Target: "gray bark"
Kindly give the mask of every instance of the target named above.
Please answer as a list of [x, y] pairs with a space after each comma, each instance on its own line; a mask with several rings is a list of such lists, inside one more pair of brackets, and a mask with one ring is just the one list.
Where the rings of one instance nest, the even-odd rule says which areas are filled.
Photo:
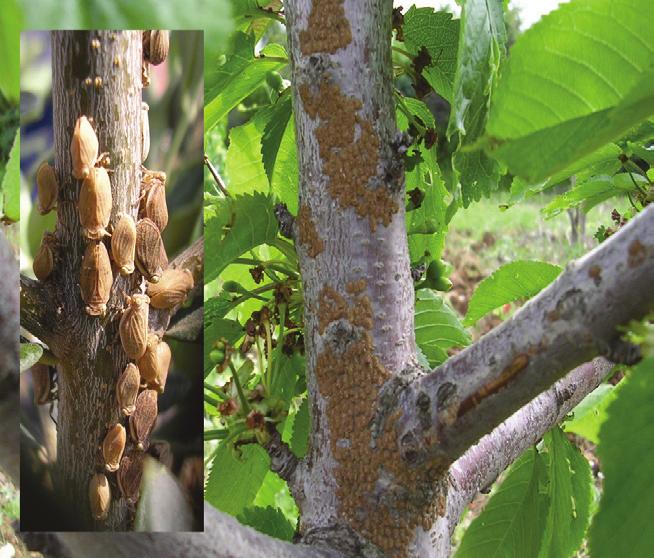
[[528, 448], [538, 442], [549, 429], [558, 424], [591, 392], [605, 379], [613, 364], [601, 357], [576, 368], [481, 439], [450, 466], [451, 487], [448, 493], [447, 520], [449, 535], [453, 532], [465, 507], [479, 491], [490, 486], [503, 471]]
[[170, 558], [188, 557], [245, 558], [339, 558], [340, 554], [327, 549], [323, 550], [305, 545], [293, 545], [260, 533], [253, 529], [242, 525], [233, 517], [218, 511], [210, 505], [205, 504], [205, 533], [126, 533], [121, 535], [98, 533], [58, 533], [57, 537], [65, 550], [71, 557], [94, 556], [109, 556], [113, 558], [131, 558], [135, 557]]
[[[411, 451], [415, 462], [436, 460], [449, 465], [483, 436], [573, 368], [598, 355], [630, 360], [629, 347], [620, 342], [617, 327], [642, 318], [654, 308], [654, 292], [651, 287], [654, 276], [654, 207], [647, 207], [616, 234], [579, 260], [570, 263], [557, 280], [532, 299], [511, 318], [413, 385], [406, 392], [402, 403], [403, 413], [400, 436], [410, 436], [413, 444]], [[429, 428], [424, 427], [425, 409], [417, 402], [422, 399], [428, 401]]]
[[[358, 491], [355, 478], [363, 474], [368, 457], [357, 452], [371, 442], [353, 438], [361, 430], [357, 425], [372, 417], [376, 394], [375, 385], [404, 370], [413, 368], [416, 362], [413, 323], [413, 286], [410, 273], [404, 209], [404, 186], [401, 158], [392, 147], [397, 135], [393, 103], [390, 46], [391, 1], [332, 2], [323, 14], [324, 4], [302, 0], [286, 3], [287, 26], [292, 64], [292, 82], [300, 177], [300, 211], [297, 224], [298, 252], [304, 287], [307, 378], [313, 424], [309, 457], [299, 471], [295, 495], [301, 508], [301, 534], [319, 539], [321, 531], [330, 539], [339, 529], [352, 527], [355, 503], [346, 504], [343, 498]], [[371, 516], [360, 519], [370, 532], [375, 521]], [[343, 363], [322, 363], [332, 356]], [[332, 20], [325, 26], [324, 17]]]

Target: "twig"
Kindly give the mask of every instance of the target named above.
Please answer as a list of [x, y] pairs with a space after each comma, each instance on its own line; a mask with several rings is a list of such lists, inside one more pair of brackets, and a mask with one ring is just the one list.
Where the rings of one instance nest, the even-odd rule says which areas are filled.
[[229, 197], [229, 194], [226, 187], [224, 182], [215, 168], [209, 159], [207, 153], [204, 156], [204, 163], [208, 168], [213, 177], [216, 184], [224, 196]]

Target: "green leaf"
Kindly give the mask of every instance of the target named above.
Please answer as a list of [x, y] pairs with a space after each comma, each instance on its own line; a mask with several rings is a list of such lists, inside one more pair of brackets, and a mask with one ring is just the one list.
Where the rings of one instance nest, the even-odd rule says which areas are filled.
[[428, 289], [421, 289], [416, 293], [415, 314], [415, 328], [416, 342], [428, 360], [430, 366], [436, 366], [447, 359], [446, 349], [455, 346], [467, 346], [471, 340], [470, 336], [461, 324], [455, 312], [446, 304], [440, 296]]
[[294, 454], [299, 458], [305, 457], [308, 447], [310, 428], [310, 420], [308, 398], [305, 398], [302, 402], [294, 418], [293, 430], [290, 442], [290, 446]]
[[264, 9], [269, 8], [276, 10], [280, 9], [281, 0], [230, 0], [232, 10], [232, 14], [237, 29], [243, 32], [253, 32], [255, 36], [256, 42], [260, 40], [268, 27], [274, 20], [269, 17], [265, 17]]
[[20, 371], [21, 373], [27, 370], [39, 361], [43, 353], [42, 345], [30, 343], [20, 343]]
[[226, 266], [245, 252], [261, 244], [272, 242], [276, 238], [278, 227], [274, 212], [272, 199], [259, 193], [251, 195], [245, 195], [230, 199], [229, 210], [226, 214], [209, 220], [205, 225], [205, 284], [219, 276]]
[[398, 128], [403, 131], [407, 130], [409, 126], [409, 121], [404, 111], [406, 110], [412, 117], [419, 120], [424, 127], [429, 128], [434, 128], [436, 125], [434, 117], [429, 108], [423, 101], [410, 97], [403, 97], [398, 104], [396, 112]]
[[626, 182], [617, 177], [601, 176], [597, 176], [554, 198], [542, 211], [546, 218], [552, 218], [568, 208], [572, 208], [584, 204], [584, 208], [587, 210], [607, 199], [626, 192], [636, 190], [636, 185], [630, 180]]
[[269, 468], [269, 458], [264, 449], [258, 445], [247, 445], [240, 448], [241, 456], [237, 457], [234, 450], [227, 444], [221, 444], [212, 462], [212, 468], [205, 489], [205, 498], [211, 505], [224, 512], [237, 516], [247, 507], [251, 505], [258, 491]]
[[242, 194], [256, 192], [268, 193], [270, 189], [269, 182], [262, 157], [262, 139], [264, 132], [275, 112], [274, 107], [268, 106], [257, 111], [254, 117], [247, 123], [231, 129], [229, 138], [230, 142], [226, 157], [225, 170], [229, 192], [235, 194]]
[[543, 526], [547, 496], [539, 492], [539, 485], [545, 477], [543, 458], [534, 448], [529, 448], [512, 466], [500, 487], [495, 489], [483, 512], [473, 521], [466, 531], [454, 558], [467, 558], [492, 557], [499, 558], [534, 557], [538, 555], [543, 532]]
[[500, 168], [496, 161], [495, 161], [482, 151], [470, 152], [457, 151], [453, 154], [452, 165], [458, 177], [462, 190], [462, 202], [464, 208], [468, 207], [473, 201], [478, 201], [483, 197], [488, 197], [493, 192], [497, 190], [500, 177]]
[[[418, 187], [422, 191], [424, 198], [420, 207], [411, 211], [407, 212], [406, 223], [409, 236], [409, 249], [412, 262], [427, 261], [440, 257], [443, 247], [447, 227], [445, 199], [448, 193], [443, 183], [440, 168], [436, 159], [435, 148], [427, 149], [423, 143], [412, 148], [409, 153], [410, 157], [418, 160], [405, 173], [406, 190], [410, 191]], [[436, 124], [427, 106], [422, 101], [406, 98], [402, 100], [403, 108], [409, 111], [412, 116], [418, 118], [428, 127], [432, 127]], [[396, 111], [398, 129], [404, 131], [409, 128], [409, 120], [399, 105]]]
[[405, 45], [409, 53], [416, 56], [424, 46], [431, 57], [431, 63], [423, 69], [422, 74], [432, 88], [443, 97], [451, 102], [457, 56], [459, 29], [459, 20], [453, 20], [451, 14], [445, 11], [436, 12], [431, 8], [418, 8], [411, 6], [404, 16], [403, 32]]
[[286, 53], [281, 45], [271, 43], [264, 49], [259, 57], [254, 56], [255, 39], [254, 35], [237, 32], [234, 39], [232, 51], [224, 64], [209, 72], [205, 86], [205, 133], [209, 130], [228, 114], [235, 106], [264, 83], [266, 74], [271, 71], [278, 71], [286, 65], [286, 61], [279, 61], [279, 58], [286, 58]]
[[561, 273], [561, 267], [541, 261], [515, 261], [501, 267], [490, 276], [483, 280], [477, 287], [469, 303], [467, 313], [463, 323], [467, 325], [472, 325], [489, 312], [505, 304], [521, 299], [529, 298], [535, 295], [552, 282]]
[[238, 518], [241, 523], [248, 525], [263, 533], [275, 538], [290, 541], [292, 540], [295, 532], [294, 526], [290, 523], [279, 509], [271, 507], [261, 508], [263, 507], [248, 507], [240, 514]]
[[623, 381], [618, 396], [608, 408], [608, 418], [601, 427], [598, 453], [605, 477], [603, 493], [599, 509], [590, 531], [590, 553], [593, 558], [638, 557], [650, 556], [654, 547], [654, 530], [650, 527], [654, 513], [654, 484], [652, 480], [652, 464], [654, 460], [654, 407], [654, 356], [640, 362]]
[[268, 471], [254, 501], [254, 505], [258, 507], [267, 507], [271, 506], [280, 510], [292, 525], [296, 525], [298, 520], [299, 512], [294, 500], [290, 493], [287, 483], [283, 480], [275, 473]]
[[494, 96], [487, 127], [488, 149], [497, 158], [507, 164], [511, 172], [533, 182], [541, 180], [621, 136], [654, 112], [654, 44], [651, 40], [651, 22], [654, 18], [654, 4], [648, 0], [617, 2], [613, 0], [572, 0], [543, 18], [520, 37], [512, 48], [510, 58], [504, 69]]
[[578, 184], [587, 181], [591, 176], [602, 175], [612, 175], [620, 169], [622, 164], [619, 158], [622, 152], [619, 146], [615, 144], [608, 144], [576, 161], [562, 170], [557, 172], [544, 181], [536, 184], [531, 183], [518, 177], [514, 178], [511, 188], [511, 197], [508, 203], [513, 204], [523, 199], [531, 196], [568, 179], [574, 175]]
[[496, 190], [500, 175], [500, 168], [496, 161], [491, 159], [483, 152], [466, 152], [465, 147], [480, 138], [486, 124], [491, 95], [496, 83], [499, 66], [505, 52], [506, 32], [504, 26], [502, 0], [467, 0], [463, 4], [452, 108], [448, 128], [448, 135], [458, 137], [458, 148], [452, 159], [452, 166], [461, 185], [463, 206], [467, 207], [472, 200], [478, 200]]
[[3, 197], [3, 211], [5, 219], [10, 221], [17, 222], [20, 218], [20, 130], [16, 130], [16, 133], [13, 145], [11, 149], [4, 176], [3, 175], [1, 189]]
[[299, 376], [303, 371], [305, 366], [304, 357], [295, 352], [291, 357], [281, 353], [281, 346], [279, 346], [279, 351], [274, 354], [272, 379], [270, 389], [270, 397], [282, 400], [288, 405], [293, 397], [297, 394], [295, 389]]
[[282, 95], [275, 106], [274, 112], [265, 129], [261, 142], [261, 150], [263, 158], [263, 163], [270, 183], [271, 189], [287, 206], [290, 212], [296, 215], [298, 207], [298, 186], [299, 174], [296, 149], [294, 120], [292, 116], [292, 104], [290, 95]]
[[539, 558], [570, 558], [582, 544], [590, 519], [593, 483], [589, 464], [576, 447], [571, 444], [559, 428], [555, 427], [545, 437], [545, 444], [547, 451], [544, 455], [547, 464], [548, 476], [547, 489], [549, 500], [546, 523]]
[[291, 120], [292, 110], [291, 95], [284, 95], [278, 99], [273, 108], [269, 120], [266, 124], [262, 137], [261, 144], [261, 152], [265, 171], [269, 181], [272, 182], [272, 178], [281, 142], [288, 125]]
[[574, 409], [572, 419], [566, 421], [563, 425], [565, 431], [572, 432], [585, 438], [595, 444], [599, 444], [599, 434], [601, 426], [607, 418], [607, 408], [616, 398], [615, 388], [610, 384], [602, 384], [585, 397]]
[[22, 11], [19, 7], [16, 0], [6, 0], [3, 4], [0, 13], [0, 52], [4, 53], [0, 58], [0, 91], [5, 98], [14, 104], [18, 104], [20, 93], [20, 57], [18, 52], [20, 43], [20, 33], [23, 23], [23, 16]]

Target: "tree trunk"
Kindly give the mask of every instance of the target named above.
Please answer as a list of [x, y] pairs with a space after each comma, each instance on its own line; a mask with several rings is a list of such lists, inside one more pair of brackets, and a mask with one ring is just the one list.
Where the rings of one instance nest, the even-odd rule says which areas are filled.
[[293, 88], [300, 175], [300, 199], [296, 237], [304, 290], [307, 375], [312, 417], [311, 450], [297, 496], [301, 510], [301, 532], [307, 541], [338, 538], [338, 532], [361, 535], [389, 555], [425, 555], [420, 537], [430, 528], [434, 513], [445, 514], [445, 501], [438, 498], [437, 472], [426, 466], [409, 471], [393, 434], [396, 417], [377, 417], [378, 391], [389, 379], [417, 372], [413, 320], [414, 293], [410, 270], [404, 208], [404, 177], [394, 113], [390, 42], [392, 1], [370, 0], [354, 3], [298, 0], [287, 3], [288, 32], [293, 70]]
[[115, 224], [117, 215], [122, 212], [130, 213], [136, 221], [140, 188], [141, 142], [140, 129], [142, 40], [140, 31], [61, 31], [52, 33], [55, 170], [59, 182], [58, 219], [56, 230], [58, 245], [58, 260], [49, 282], [49, 293], [56, 312], [51, 314], [52, 323], [42, 324], [53, 333], [47, 341], [58, 362], [58, 421], [56, 486], [71, 522], [64, 527], [76, 529], [123, 530], [128, 527], [129, 519], [124, 500], [119, 499], [115, 479], [110, 480], [113, 497], [110, 512], [105, 521], [93, 521], [89, 508], [88, 485], [93, 474], [103, 468], [100, 446], [109, 426], [121, 420], [115, 394], [116, 380], [128, 362], [118, 336], [118, 323], [126, 295], [137, 289], [138, 281], [134, 275], [123, 279], [114, 268], [114, 281], [106, 315], [102, 317], [86, 315], [80, 293], [80, 266], [86, 243], [81, 229], [77, 206], [81, 181], [73, 179], [70, 146], [76, 119], [83, 115], [91, 118], [99, 140], [100, 152], [109, 152], [112, 198], [111, 224]]

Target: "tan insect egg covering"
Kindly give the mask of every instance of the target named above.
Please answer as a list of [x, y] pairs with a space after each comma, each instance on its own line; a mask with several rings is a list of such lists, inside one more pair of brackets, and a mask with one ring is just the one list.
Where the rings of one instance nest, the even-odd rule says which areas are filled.
[[156, 421], [158, 411], [157, 402], [157, 393], [155, 390], [147, 389], [140, 393], [137, 399], [135, 412], [130, 416], [129, 423], [131, 436], [138, 450], [142, 451], [146, 449], [148, 444], [148, 439]]
[[[418, 526], [428, 532], [437, 517], [445, 515], [445, 492], [436, 481], [443, 472], [431, 463], [408, 470], [397, 448], [395, 425], [399, 417], [399, 411], [389, 417], [380, 433], [374, 435], [371, 428], [376, 411], [379, 387], [389, 380], [390, 374], [375, 353], [371, 332], [373, 325], [373, 311], [371, 303], [365, 292], [367, 282], [359, 280], [346, 284], [344, 294], [327, 285], [321, 293], [318, 311], [320, 317], [319, 332], [324, 335], [330, 324], [338, 320], [346, 320], [357, 329], [358, 337], [352, 340], [341, 355], [327, 342], [317, 358], [316, 373], [320, 392], [327, 400], [327, 417], [331, 438], [331, 451], [338, 464], [335, 470], [338, 500], [343, 517], [360, 533], [384, 551], [384, 556], [404, 557]], [[361, 503], [374, 498], [382, 473], [386, 482], [391, 482], [397, 495], [392, 503], [380, 502], [365, 515], [359, 513]], [[347, 440], [347, 444], [338, 444], [339, 440]]]
[[111, 241], [112, 253], [114, 260], [119, 268], [121, 275], [126, 276], [134, 272], [135, 266], [134, 262], [135, 258], [136, 240], [136, 227], [133, 218], [128, 214], [123, 213], [118, 216], [118, 221], [114, 229]]
[[194, 286], [194, 280], [191, 271], [187, 269], [182, 269], [168, 268], [163, 273], [158, 283], [148, 283], [147, 289], [147, 293], [150, 297], [152, 307], [159, 309], [169, 309], [184, 302], [188, 293]]
[[111, 501], [111, 493], [107, 477], [101, 473], [96, 473], [91, 479], [89, 485], [89, 500], [92, 516], [97, 520], [101, 520], [107, 517]]
[[163, 393], [171, 360], [171, 351], [169, 345], [164, 341], [160, 341], [156, 335], [150, 335], [145, 353], [138, 361], [139, 369], [142, 377], [148, 384], [149, 388], [156, 389], [159, 393]]
[[154, 222], [147, 218], [138, 221], [136, 225], [137, 234], [136, 251], [136, 265], [147, 280], [153, 283], [158, 282], [168, 262], [159, 229]]
[[379, 159], [380, 147], [379, 139], [374, 129], [373, 121], [359, 114], [362, 108], [361, 99], [344, 95], [339, 87], [324, 78], [319, 84], [303, 84], [299, 87], [300, 97], [309, 117], [318, 121], [315, 133], [323, 163], [323, 171], [328, 180], [327, 186], [330, 193], [342, 208], [352, 208], [359, 217], [368, 219], [373, 233], [378, 225], [388, 226], [399, 207], [397, 201], [384, 185], [372, 186], [371, 182], [376, 178]]
[[134, 505], [138, 500], [142, 475], [144, 455], [142, 452], [133, 452], [123, 457], [117, 475], [117, 479], [120, 491], [129, 505]]
[[120, 318], [119, 331], [122, 346], [127, 356], [132, 359], [139, 359], [144, 353], [146, 348], [148, 335], [149, 299], [147, 295], [139, 294], [135, 294], [128, 298], [128, 307]]
[[33, 261], [33, 270], [35, 275], [40, 281], [44, 281], [51, 273], [54, 267], [54, 247], [56, 244], [56, 238], [54, 234], [46, 231], [43, 235], [39, 249]]
[[138, 394], [140, 382], [140, 374], [136, 364], [129, 363], [119, 378], [116, 387], [116, 392], [119, 409], [123, 415], [128, 416], [134, 412], [136, 399]]
[[308, 256], [314, 258], [324, 250], [324, 242], [320, 237], [313, 221], [310, 208], [306, 204], [301, 204], [298, 213], [297, 219], [299, 235], [299, 242], [306, 248]]
[[43, 215], [48, 213], [52, 210], [56, 203], [58, 194], [58, 183], [54, 169], [49, 163], [45, 162], [38, 167], [36, 178], [37, 184], [37, 191], [38, 207], [39, 213]]
[[104, 439], [102, 447], [103, 455], [105, 462], [105, 467], [108, 472], [115, 472], [118, 468], [125, 448], [126, 438], [126, 433], [125, 429], [121, 424], [117, 423], [108, 431]]
[[109, 176], [105, 168], [100, 167], [98, 168], [92, 168], [90, 173], [83, 182], [80, 193], [78, 206], [81, 226], [85, 229], [86, 236], [91, 239], [99, 240], [108, 234], [106, 230], [111, 216], [112, 202], [111, 186]]
[[333, 53], [349, 44], [352, 40], [350, 25], [344, 11], [344, 0], [322, 0], [318, 2], [312, 2], [312, 7], [306, 30], [300, 31], [300, 44], [303, 55], [307, 55], [319, 52], [326, 52]]
[[74, 129], [70, 147], [72, 163], [72, 173], [75, 179], [83, 179], [87, 177], [94, 165], [99, 153], [99, 144], [97, 136], [86, 116], [82, 116], [77, 119]]
[[148, 181], [146, 177], [143, 182], [144, 190], [144, 194], [141, 206], [140, 216], [149, 219], [156, 224], [160, 232], [164, 230], [168, 222], [168, 212], [165, 191], [165, 184], [160, 180], [153, 178]]
[[102, 242], [91, 241], [86, 248], [82, 263], [80, 282], [81, 295], [83, 300], [87, 305], [85, 309], [89, 315], [104, 315], [106, 309], [106, 305], [109, 299], [113, 278], [109, 256], [105, 246]]
[[169, 49], [169, 31], [165, 30], [152, 30], [150, 32], [148, 60], [154, 65], [159, 65], [166, 59]]

